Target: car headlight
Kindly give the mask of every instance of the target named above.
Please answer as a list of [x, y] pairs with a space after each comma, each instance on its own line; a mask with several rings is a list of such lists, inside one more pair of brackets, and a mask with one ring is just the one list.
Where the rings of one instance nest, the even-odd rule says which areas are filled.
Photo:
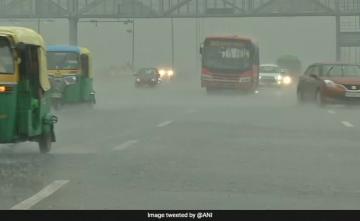
[[335, 87], [338, 85], [336, 83], [330, 80], [324, 80], [324, 84], [325, 83], [327, 87]]
[[66, 76], [65, 78], [64, 76], [64, 81], [66, 85], [71, 85], [76, 83], [77, 79], [77, 77], [75, 76]]
[[283, 79], [283, 83], [286, 85], [290, 84], [292, 81], [291, 77], [287, 76], [286, 75]]
[[276, 78], [279, 82], [280, 81], [284, 78], [280, 75], [277, 75]]
[[159, 70], [159, 73], [162, 78], [166, 73], [165, 70]]
[[167, 73], [169, 77], [170, 75], [170, 77], [174, 75], [174, 71], [173, 70], [169, 70]]
[[140, 78], [136, 78], [136, 82], [140, 82], [141, 81]]

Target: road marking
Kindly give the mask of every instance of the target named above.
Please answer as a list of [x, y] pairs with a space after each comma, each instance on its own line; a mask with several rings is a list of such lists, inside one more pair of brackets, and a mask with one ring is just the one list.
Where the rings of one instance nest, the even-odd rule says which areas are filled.
[[328, 110], [328, 113], [331, 114], [336, 114], [336, 112], [332, 110]]
[[159, 127], [164, 127], [169, 125], [174, 122], [172, 121], [166, 121], [161, 123], [160, 123], [156, 126]]
[[341, 122], [344, 126], [349, 127], [354, 127], [354, 125], [347, 121], [343, 121]]
[[113, 150], [118, 150], [116, 151], [121, 150], [122, 150], [126, 149], [131, 146], [139, 142], [137, 141], [139, 140], [130, 140], [128, 141], [123, 143], [118, 146], [114, 147]]
[[35, 205], [46, 198], [53, 194], [70, 181], [68, 180], [57, 180], [52, 183], [44, 188], [39, 192], [33, 196], [23, 201], [16, 205], [11, 208], [13, 210], [28, 210]]

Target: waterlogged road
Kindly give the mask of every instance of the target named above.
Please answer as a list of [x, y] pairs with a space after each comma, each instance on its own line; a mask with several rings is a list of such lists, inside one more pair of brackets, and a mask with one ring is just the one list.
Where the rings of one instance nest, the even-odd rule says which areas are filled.
[[312, 105], [297, 106], [294, 90], [261, 89], [258, 94], [250, 95], [222, 94], [207, 96], [204, 90], [200, 89], [198, 80], [180, 81], [164, 84], [157, 88], [135, 89], [131, 79], [123, 78], [97, 80], [98, 103], [94, 109], [89, 109], [85, 106], [69, 106], [57, 112], [60, 120], [56, 127], [58, 142], [54, 144], [52, 154], [44, 155], [38, 154], [37, 145], [30, 143], [0, 147], [0, 209], [7, 209], [360, 209], [360, 178], [358, 174], [360, 150], [359, 143], [360, 126], [359, 107], [330, 106], [322, 109]]

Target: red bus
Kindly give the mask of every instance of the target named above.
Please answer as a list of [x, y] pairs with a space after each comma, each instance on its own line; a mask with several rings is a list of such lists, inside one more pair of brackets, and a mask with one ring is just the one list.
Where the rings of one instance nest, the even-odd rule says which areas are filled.
[[254, 92], [258, 86], [259, 74], [259, 50], [257, 44], [252, 39], [235, 36], [229, 37], [207, 37], [200, 49], [202, 57], [201, 87], [206, 88], [208, 92], [218, 88], [229, 88], [238, 89], [250, 92]]

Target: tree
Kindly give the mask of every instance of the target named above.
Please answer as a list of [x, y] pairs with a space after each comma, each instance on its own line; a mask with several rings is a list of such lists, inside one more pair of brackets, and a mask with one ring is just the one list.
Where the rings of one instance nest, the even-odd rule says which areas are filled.
[[301, 62], [298, 57], [297, 57], [293, 55], [283, 55], [278, 58], [276, 62], [279, 67], [287, 69], [292, 75], [300, 75], [302, 71], [302, 66]]

